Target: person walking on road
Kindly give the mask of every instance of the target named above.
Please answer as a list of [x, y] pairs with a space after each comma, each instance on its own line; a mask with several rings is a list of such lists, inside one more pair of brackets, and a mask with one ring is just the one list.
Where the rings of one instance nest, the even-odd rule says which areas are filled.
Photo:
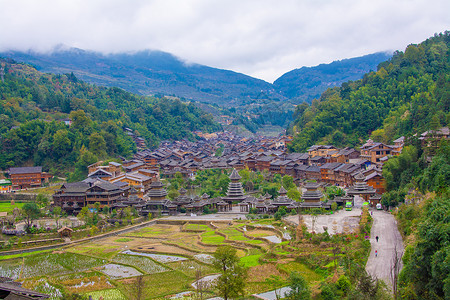
[[375, 250], [375, 256], [376, 258], [378, 253], [377, 250]]
[[376, 242], [378, 242], [379, 238], [380, 237], [376, 236]]

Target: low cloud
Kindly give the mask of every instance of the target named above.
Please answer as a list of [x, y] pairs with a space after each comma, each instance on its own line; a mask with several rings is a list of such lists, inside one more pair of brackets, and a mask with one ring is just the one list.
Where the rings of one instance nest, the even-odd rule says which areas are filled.
[[27, 0], [0, 0], [0, 50], [26, 50], [49, 51], [59, 44], [107, 53], [151, 49], [169, 52], [188, 61], [245, 73], [271, 82], [287, 71], [304, 66], [310, 66], [381, 51], [403, 50], [408, 44], [420, 42], [436, 33], [449, 29], [450, 21], [448, 14], [450, 2], [446, 0], [414, 1], [406, 0], [392, 1], [388, 0], [370, 1], [365, 0], [313, 1], [223, 0], [214, 1], [202, 0], [155, 0], [151, 1], [137, 0], [133, 1], [101, 0], [90, 1], [74, 0]]

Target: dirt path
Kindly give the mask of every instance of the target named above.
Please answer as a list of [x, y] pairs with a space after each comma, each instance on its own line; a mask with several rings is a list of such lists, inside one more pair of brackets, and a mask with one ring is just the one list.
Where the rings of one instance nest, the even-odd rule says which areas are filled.
[[[393, 215], [383, 211], [373, 210], [373, 219], [374, 219], [371, 232], [371, 239], [370, 239], [372, 248], [366, 267], [367, 272], [376, 278], [384, 280], [389, 285], [391, 285], [390, 275], [395, 249], [399, 252], [403, 253], [404, 250], [402, 242], [402, 237], [397, 228], [397, 224]], [[376, 258], [375, 256], [375, 251], [379, 252]], [[375, 240], [377, 235], [379, 238], [378, 242]]]

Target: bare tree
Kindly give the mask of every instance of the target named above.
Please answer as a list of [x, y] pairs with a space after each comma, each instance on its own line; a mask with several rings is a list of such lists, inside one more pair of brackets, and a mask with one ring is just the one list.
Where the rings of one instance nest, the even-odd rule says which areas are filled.
[[401, 252], [397, 250], [397, 246], [395, 246], [394, 251], [394, 255], [392, 259], [390, 274], [390, 277], [393, 289], [394, 299], [397, 299], [398, 295], [398, 277], [402, 267], [402, 260], [403, 252]]
[[337, 256], [341, 251], [341, 250], [338, 243], [334, 243], [333, 245], [333, 249], [332, 249], [334, 265], [335, 269], [335, 274], [337, 271]]
[[299, 210], [299, 208], [297, 208], [298, 220], [298, 225], [296, 229], [296, 236], [297, 240], [301, 240], [303, 237], [303, 224], [304, 226], [303, 218]]
[[131, 289], [132, 299], [137, 300], [141, 300], [145, 299], [144, 290], [145, 292], [145, 283], [143, 275], [140, 275], [136, 277], [133, 283], [130, 288]]
[[316, 233], [316, 224], [318, 217], [318, 216], [316, 212], [312, 212], [311, 214], [312, 226], [312, 233]]
[[203, 293], [206, 287], [205, 284], [206, 283], [202, 280], [201, 280], [203, 276], [201, 267], [200, 269], [196, 270], [195, 274], [196, 280], [195, 291], [196, 289], [196, 296], [198, 300], [203, 300]]

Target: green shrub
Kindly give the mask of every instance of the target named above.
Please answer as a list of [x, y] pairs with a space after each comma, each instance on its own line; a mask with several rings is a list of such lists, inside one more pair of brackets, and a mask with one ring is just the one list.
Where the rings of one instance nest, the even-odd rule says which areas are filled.
[[341, 275], [336, 283], [337, 288], [342, 291], [343, 291], [345, 295], [350, 289], [351, 287], [351, 283], [349, 279], [344, 275]]
[[321, 293], [322, 299], [327, 300], [333, 300], [338, 298], [335, 293], [334, 290], [334, 286], [333, 286], [329, 284], [324, 284], [321, 289]]
[[282, 215], [279, 211], [275, 213], [274, 216], [275, 220], [281, 220]]

